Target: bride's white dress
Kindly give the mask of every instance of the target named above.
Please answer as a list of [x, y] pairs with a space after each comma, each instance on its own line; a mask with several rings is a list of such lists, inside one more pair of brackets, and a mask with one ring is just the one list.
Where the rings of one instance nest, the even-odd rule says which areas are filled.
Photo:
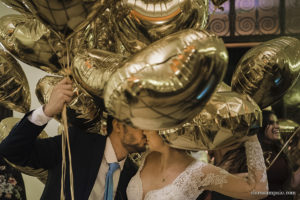
[[[248, 169], [248, 177], [235, 176], [220, 168], [210, 164], [200, 161], [194, 161], [180, 174], [177, 177], [172, 183], [161, 188], [160, 189], [152, 190], [145, 194], [144, 200], [194, 200], [209, 186], [210, 189], [227, 194], [242, 197], [244, 193], [246, 196], [250, 192], [255, 193], [255, 189], [257, 185], [262, 184], [267, 185], [266, 169], [262, 152], [259, 142], [246, 142], [246, 149]], [[140, 172], [143, 167], [148, 154], [147, 152], [143, 158], [141, 165], [138, 171], [128, 184], [127, 193], [128, 200], [142, 200], [143, 196], [143, 192], [142, 181], [140, 176]]]

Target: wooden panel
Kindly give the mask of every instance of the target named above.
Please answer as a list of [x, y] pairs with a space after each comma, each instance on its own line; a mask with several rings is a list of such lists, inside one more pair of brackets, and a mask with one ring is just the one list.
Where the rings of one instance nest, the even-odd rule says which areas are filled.
[[300, 33], [300, 4], [299, 0], [285, 0], [285, 6], [286, 10], [285, 15], [285, 33], [287, 34]]
[[229, 13], [230, 9], [230, 3], [229, 1], [225, 2], [222, 6], [224, 9], [223, 11], [218, 9], [216, 11], [212, 1], [210, 1], [209, 6], [209, 13], [212, 13], [209, 15], [208, 30], [212, 32], [213, 32], [217, 35], [222, 36], [230, 36]]
[[260, 35], [273, 34], [273, 35], [280, 34], [279, 10], [279, 6], [280, 4], [279, 0], [260, 0], [258, 4], [257, 14], [258, 30]]
[[258, 34], [258, 30], [256, 25], [257, 21], [256, 16], [256, 7], [255, 0], [236, 0], [235, 3], [235, 12], [236, 16], [235, 21], [235, 31], [234, 35], [236, 36], [245, 35], [256, 35]]

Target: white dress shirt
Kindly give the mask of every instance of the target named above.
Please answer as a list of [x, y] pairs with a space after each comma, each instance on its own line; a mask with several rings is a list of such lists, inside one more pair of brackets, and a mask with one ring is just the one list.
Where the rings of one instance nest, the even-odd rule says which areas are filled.
[[[89, 197], [89, 200], [99, 200], [104, 198], [105, 183], [106, 179], [106, 175], [109, 169], [109, 163], [117, 162], [119, 163], [120, 167], [120, 168], [115, 171], [113, 175], [113, 194], [115, 198], [115, 196], [118, 184], [121, 171], [123, 169], [125, 161], [126, 158], [118, 162], [116, 155], [110, 139], [111, 138], [107, 137], [106, 145], [105, 148], [104, 153], [99, 171], [95, 182], [93, 188]], [[40, 126], [45, 125], [47, 122], [53, 118], [46, 116], [43, 110], [42, 106], [32, 112], [32, 114], [28, 116], [28, 120], [35, 124], [36, 125]]]
[[120, 167], [120, 168], [115, 171], [113, 175], [113, 199], [115, 196], [119, 180], [121, 170], [123, 169], [125, 161], [125, 159], [119, 162], [118, 161], [114, 150], [109, 137], [107, 137], [107, 139], [103, 158], [101, 164], [100, 170], [99, 171], [94, 185], [90, 195], [89, 200], [96, 200], [103, 199], [104, 197], [105, 183], [106, 179], [106, 175], [109, 169], [109, 167], [108, 163], [109, 163], [118, 162], [119, 163]]

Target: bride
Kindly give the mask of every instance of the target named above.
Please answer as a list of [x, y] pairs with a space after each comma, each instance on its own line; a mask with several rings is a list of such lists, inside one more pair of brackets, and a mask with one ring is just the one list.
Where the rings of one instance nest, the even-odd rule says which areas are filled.
[[161, 199], [166, 200], [195, 200], [205, 190], [212, 190], [234, 198], [243, 199], [260, 199], [267, 196], [268, 187], [265, 164], [261, 147], [256, 135], [248, 138], [245, 144], [247, 158], [248, 174], [231, 174], [224, 170], [213, 165], [198, 161], [189, 155], [183, 150], [173, 148], [164, 143], [162, 139], [156, 131], [145, 131], [145, 133], [150, 151], [145, 153], [140, 167], [136, 175], [130, 181], [127, 188], [127, 194], [128, 200], [157, 200]]

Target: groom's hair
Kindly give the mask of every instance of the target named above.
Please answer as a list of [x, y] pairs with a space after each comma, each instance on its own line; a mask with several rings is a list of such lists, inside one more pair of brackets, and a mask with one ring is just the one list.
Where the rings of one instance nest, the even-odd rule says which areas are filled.
[[113, 129], [113, 127], [112, 123], [114, 118], [110, 115], [108, 115], [107, 120], [107, 135], [110, 135]]

